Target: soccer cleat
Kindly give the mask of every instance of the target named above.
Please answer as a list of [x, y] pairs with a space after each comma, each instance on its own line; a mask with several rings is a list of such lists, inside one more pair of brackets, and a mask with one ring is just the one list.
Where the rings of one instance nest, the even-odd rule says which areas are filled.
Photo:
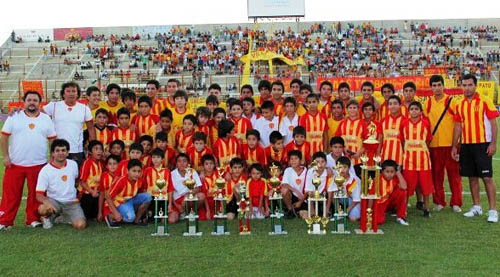
[[29, 225], [27, 226], [34, 228], [38, 227], [42, 225], [42, 223], [38, 221], [34, 221]]
[[41, 220], [42, 220], [43, 228], [44, 229], [49, 229], [53, 227], [53, 225], [50, 218], [46, 217], [42, 217]]
[[433, 210], [438, 212], [442, 210], [444, 207], [445, 206], [441, 205], [437, 204], [439, 205], [434, 206]]
[[478, 216], [482, 215], [482, 208], [479, 206], [473, 206], [469, 211], [463, 214], [466, 217], [471, 217]]
[[498, 221], [498, 212], [495, 210], [489, 210], [488, 213], [488, 217], [487, 222], [492, 223], [497, 223]]
[[8, 226], [2, 225], [0, 223], [0, 233], [2, 231], [6, 231], [12, 228], [12, 226]]
[[424, 209], [423, 212], [423, 216], [427, 218], [430, 218], [431, 216], [430, 211], [426, 209]]
[[120, 227], [119, 223], [118, 223], [114, 221], [110, 218], [110, 215], [107, 215], [105, 218], [106, 223], [109, 228], [113, 229], [120, 228]]
[[462, 210], [460, 206], [454, 205], [452, 207], [453, 212], [458, 213], [462, 212]]
[[397, 218], [396, 221], [397, 223], [405, 226], [408, 226], [409, 224], [407, 220], [408, 219], [402, 218]]
[[422, 202], [417, 202], [416, 205], [416, 209], [419, 210], [424, 210], [424, 203]]

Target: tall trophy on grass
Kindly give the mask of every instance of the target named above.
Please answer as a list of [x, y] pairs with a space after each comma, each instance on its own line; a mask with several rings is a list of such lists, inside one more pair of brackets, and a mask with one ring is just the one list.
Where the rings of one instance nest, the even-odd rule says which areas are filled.
[[158, 192], [154, 199], [155, 205], [154, 221], [155, 227], [155, 233], [152, 234], [152, 236], [169, 236], [168, 229], [168, 197], [164, 197], [163, 190], [167, 184], [166, 180], [162, 178], [159, 178], [154, 182]]
[[271, 231], [268, 233], [271, 235], [278, 235], [287, 234], [287, 232], [283, 230], [284, 223], [283, 202], [283, 198], [280, 191], [281, 182], [278, 176], [278, 167], [273, 163], [270, 169], [271, 178], [269, 179], [269, 183], [272, 189], [269, 199], [270, 203], [271, 215], [270, 214], [271, 222]]
[[251, 233], [250, 224], [250, 216], [249, 218], [250, 204], [249, 199], [247, 199], [247, 187], [245, 182], [244, 181], [240, 181], [237, 185], [238, 185], [239, 192], [241, 196], [240, 200], [238, 203], [238, 216], [239, 234], [242, 235], [248, 235]]
[[183, 235], [186, 236], [201, 236], [203, 232], [199, 232], [199, 225], [198, 218], [199, 220], [198, 211], [198, 200], [197, 196], [193, 193], [194, 187], [195, 189], [196, 182], [193, 178], [194, 171], [189, 164], [186, 170], [186, 178], [183, 184], [188, 188], [189, 192], [187, 196], [184, 200], [185, 206], [185, 212], [187, 213], [186, 218], [187, 219], [186, 224], [186, 230]]
[[[326, 227], [329, 221], [328, 216], [327, 218], [326, 203], [327, 199], [324, 194], [319, 192], [319, 188], [321, 185], [321, 179], [318, 173], [318, 168], [317, 163], [313, 161], [310, 166], [310, 170], [313, 170], [313, 174], [312, 183], [315, 189], [313, 196], [308, 198], [308, 215], [305, 220], [308, 227], [308, 234], [321, 235], [326, 234]], [[321, 205], [323, 211], [321, 216], [319, 215]]]
[[226, 181], [224, 178], [224, 170], [222, 167], [218, 167], [217, 170], [218, 176], [215, 182], [216, 190], [216, 195], [214, 198], [214, 211], [215, 209], [214, 218], [214, 230], [211, 235], [228, 235], [230, 234], [228, 230], [227, 221], [227, 208], [226, 210], [227, 203], [227, 199], [222, 192], [226, 185]]
[[341, 172], [345, 166], [338, 163], [334, 169], [336, 174], [334, 178], [334, 183], [336, 184], [337, 190], [333, 192], [333, 198], [334, 212], [332, 220], [334, 224], [334, 229], [331, 233], [338, 234], [348, 234], [351, 232], [347, 230], [347, 222], [348, 222], [347, 218], [348, 214], [344, 211], [347, 207], [346, 203], [346, 199], [347, 195], [345, 185], [346, 180], [341, 174]]

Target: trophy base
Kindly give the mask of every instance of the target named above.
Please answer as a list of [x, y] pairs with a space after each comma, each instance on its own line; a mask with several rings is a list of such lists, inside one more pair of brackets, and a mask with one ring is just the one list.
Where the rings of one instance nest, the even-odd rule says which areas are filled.
[[239, 232], [239, 235], [249, 235], [252, 233], [250, 231], [247, 231], [243, 232]]
[[283, 213], [273, 213], [275, 214], [271, 214], [270, 217], [271, 218], [275, 218], [279, 219], [285, 216], [284, 215]]
[[288, 232], [283, 230], [283, 226], [281, 225], [274, 225], [274, 227], [272, 232], [269, 232], [269, 235], [286, 235], [287, 233]]
[[349, 231], [331, 231], [331, 234], [351, 234], [351, 232]]
[[202, 236], [203, 232], [197, 232], [193, 233], [189, 232], [185, 232], [184, 231], [183, 236], [188, 237], [198, 237]]
[[214, 219], [227, 219], [227, 214], [223, 214], [223, 215], [216, 214], [215, 216], [214, 214]]
[[361, 198], [361, 199], [372, 200], [380, 199], [380, 197], [376, 195], [363, 195], [362, 193]]
[[286, 235], [288, 234], [287, 231], [283, 231], [279, 232], [269, 232], [269, 235]]
[[380, 235], [384, 234], [383, 230], [379, 229], [378, 228], [377, 232], [373, 232], [373, 230], [368, 230], [365, 232], [364, 232], [360, 229], [356, 229], [354, 230], [355, 234], [360, 235]]
[[214, 198], [214, 201], [219, 201], [223, 202], [227, 201], [227, 198], [225, 197], [218, 197]]
[[346, 217], [349, 215], [346, 213], [336, 213], [335, 212], [334, 217]]
[[221, 232], [223, 233], [215, 232], [211, 232], [211, 235], [218, 236], [230, 235], [230, 232]]
[[312, 230], [308, 230], [308, 234], [315, 235], [324, 235], [326, 234], [326, 230], [325, 229], [321, 229], [321, 225], [319, 224], [313, 224], [312, 226]]
[[216, 226], [216, 230], [215, 232], [211, 232], [211, 235], [228, 235], [231, 233], [227, 231], [226, 230], [226, 229], [224, 225], [218, 225]]
[[166, 233], [165, 230], [164, 226], [159, 226], [156, 233], [151, 234], [151, 236], [169, 236], [169, 233]]
[[281, 200], [284, 198], [280, 196], [276, 196], [278, 197], [271, 197], [268, 199], [272, 201], [273, 200]]

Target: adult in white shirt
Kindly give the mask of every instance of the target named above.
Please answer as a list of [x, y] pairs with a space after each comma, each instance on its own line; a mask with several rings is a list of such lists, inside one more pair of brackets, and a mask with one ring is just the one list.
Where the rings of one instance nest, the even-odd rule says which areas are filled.
[[286, 145], [293, 140], [293, 129], [298, 126], [298, 121], [299, 117], [296, 112], [296, 108], [297, 104], [296, 100], [292, 97], [287, 97], [284, 101], [284, 115], [279, 124], [279, 132], [283, 135], [284, 141], [284, 145]]
[[[186, 180], [193, 179], [195, 183], [192, 193], [198, 198], [198, 207], [204, 206], [205, 196], [200, 190], [202, 183], [198, 174], [192, 167], [188, 171], [189, 161], [189, 157], [184, 153], [180, 153], [176, 159], [176, 169], [171, 172], [172, 183], [174, 188], [173, 193], [169, 195], [168, 208], [169, 213], [168, 216], [169, 223], [176, 223], [179, 219], [180, 214], [190, 211], [184, 211], [184, 199], [189, 195], [189, 190], [185, 184]], [[197, 214], [199, 211], [193, 211]], [[195, 207], [188, 207], [191, 208]]]
[[59, 215], [70, 221], [75, 229], [84, 229], [86, 226], [86, 220], [82, 209], [77, 198], [76, 181], [79, 175], [77, 163], [75, 161], [67, 159], [69, 151], [69, 144], [66, 140], [60, 139], [56, 139], [52, 142], [50, 151], [51, 155], [51, 162], [43, 167], [38, 177], [36, 189], [36, 197], [40, 205], [38, 209], [39, 214], [42, 216], [43, 228], [48, 229], [52, 227], [52, 218]]
[[89, 141], [95, 139], [95, 133], [92, 115], [89, 107], [77, 101], [82, 93], [78, 84], [74, 82], [67, 82], [62, 85], [61, 94], [62, 101], [51, 102], [43, 107], [44, 112], [48, 114], [52, 118], [58, 138], [64, 139], [69, 142], [70, 147], [68, 158], [76, 161], [79, 168], [85, 159], [83, 145], [83, 125], [86, 124], [89, 134]]
[[36, 182], [40, 171], [47, 162], [46, 156], [48, 143], [56, 137], [54, 126], [49, 116], [40, 112], [41, 97], [39, 93], [34, 91], [27, 91], [23, 98], [24, 102], [24, 110], [13, 114], [12, 116], [8, 117], [2, 128], [1, 144], [5, 169], [3, 181], [2, 197], [0, 207], [0, 231], [10, 228], [13, 224], [22, 198], [24, 185], [27, 180], [28, 192], [28, 196], [26, 204], [26, 217], [25, 222], [28, 226], [35, 227], [41, 225], [37, 211], [38, 205], [36, 198]]
[[274, 131], [279, 131], [279, 117], [274, 115], [274, 104], [270, 101], [265, 101], [261, 107], [262, 115], [256, 122], [254, 128], [259, 131], [261, 138], [261, 145], [265, 148], [270, 145], [270, 140], [269, 135]]

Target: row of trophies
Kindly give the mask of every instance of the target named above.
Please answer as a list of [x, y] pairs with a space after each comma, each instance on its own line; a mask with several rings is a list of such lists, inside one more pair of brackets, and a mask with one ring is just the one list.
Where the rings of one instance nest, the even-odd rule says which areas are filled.
[[[318, 165], [314, 162], [309, 166], [314, 172], [314, 176], [311, 181], [315, 189], [314, 194], [307, 199], [307, 215], [305, 219], [308, 234], [322, 235], [327, 233], [327, 226], [329, 222], [333, 222], [333, 229], [330, 233], [339, 234], [350, 234], [348, 227], [347, 201], [346, 180], [341, 173], [342, 165], [338, 165], [334, 168], [335, 174], [333, 181], [338, 189], [333, 192], [333, 218], [328, 217], [326, 208], [327, 196], [319, 191], [322, 182], [318, 172]], [[383, 234], [383, 230], [379, 230], [375, 218], [376, 200], [380, 198], [379, 182], [380, 166], [380, 156], [369, 157], [364, 154], [361, 158], [362, 163], [361, 194], [361, 210], [360, 229], [353, 230], [357, 234]], [[270, 168], [271, 177], [269, 183], [272, 189], [269, 195], [270, 207], [270, 235], [284, 235], [288, 233], [284, 229], [283, 197], [280, 192], [281, 181], [278, 176], [278, 167], [273, 164]], [[229, 235], [227, 217], [227, 199], [223, 192], [226, 184], [223, 168], [217, 168], [218, 177], [215, 181], [216, 193], [214, 200], [214, 227], [212, 235]], [[192, 177], [192, 168], [187, 168], [187, 177], [183, 184], [190, 190], [185, 200], [185, 212], [189, 211], [186, 217], [186, 229], [183, 236], [202, 236], [198, 224], [198, 198], [193, 192], [196, 183]], [[168, 236], [167, 198], [162, 191], [167, 184], [164, 179], [159, 179], [154, 182], [160, 193], [155, 197], [155, 213], [154, 220], [155, 232], [152, 236]], [[245, 182], [239, 182], [238, 186], [240, 197], [238, 204], [238, 215], [239, 235], [250, 235], [250, 201], [246, 195], [247, 187]]]

